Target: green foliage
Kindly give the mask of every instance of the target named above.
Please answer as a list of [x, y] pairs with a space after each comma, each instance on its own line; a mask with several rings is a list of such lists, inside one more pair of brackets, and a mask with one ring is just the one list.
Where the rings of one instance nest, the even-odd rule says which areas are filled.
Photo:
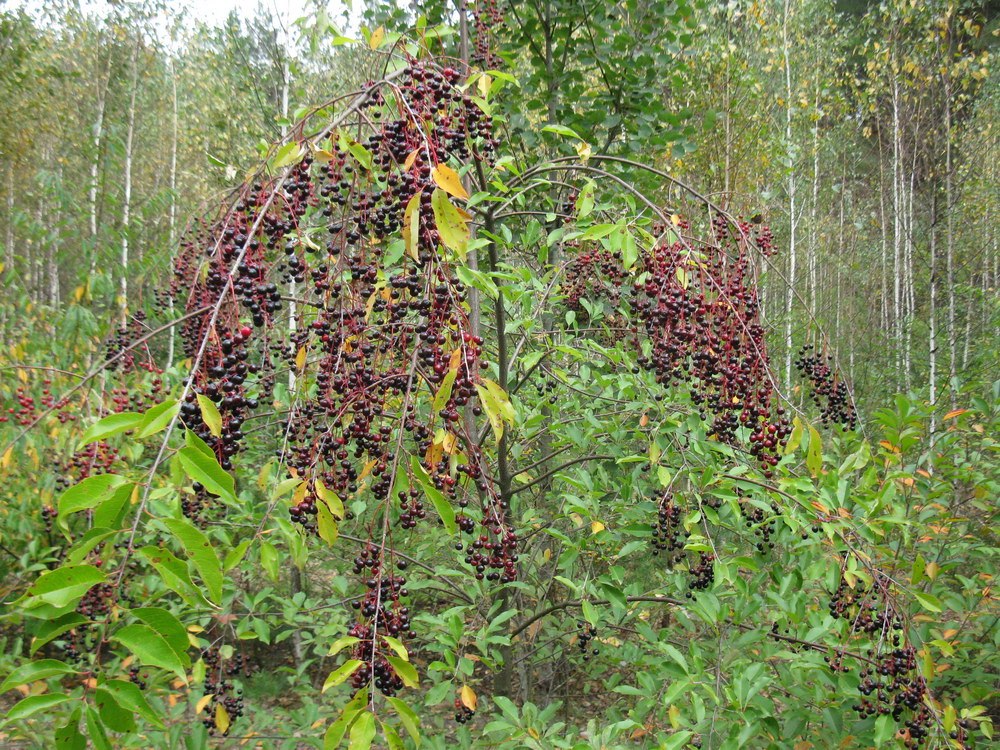
[[[28, 278], [35, 259], [56, 281], [44, 296], [34, 286], [2, 306], [10, 364], [0, 374], [14, 417], [0, 427], [2, 569], [5, 587], [2, 738], [41, 747], [202, 747], [256, 740], [268, 747], [813, 748], [902, 746], [907, 715], [858, 716], [865, 669], [894, 635], [912, 648], [932, 719], [929, 747], [989, 746], [996, 714], [998, 453], [1000, 387], [972, 369], [966, 383], [949, 382], [951, 406], [918, 392], [889, 396], [889, 385], [858, 385], [863, 427], [856, 431], [831, 428], [809, 403], [805, 384], [782, 382], [795, 425], [772, 477], [738, 445], [719, 440], [687, 386], [660, 382], [636, 363], [649, 353], [623, 334], [635, 321], [622, 298], [592, 292], [566, 305], [565, 260], [604, 251], [621, 263], [625, 287], [642, 282], [642, 262], [655, 244], [652, 212], [670, 206], [662, 232], [677, 242], [700, 230], [681, 226], [677, 186], [663, 184], [662, 166], [702, 171], [737, 191], [796, 169], [796, 146], [759, 134], [769, 117], [755, 105], [714, 115], [720, 84], [759, 105], [775, 82], [764, 75], [780, 23], [772, 4], [708, 9], [686, 2], [579, 3], [554, 1], [511, 7], [507, 70], [470, 76], [468, 89], [508, 134], [494, 169], [439, 172], [427, 213], [461, 281], [476, 291], [489, 363], [474, 391], [480, 415], [462, 415], [497, 468], [496, 482], [518, 531], [518, 579], [505, 585], [486, 579], [454, 549], [470, 509], [450, 502], [424, 454], [399, 452], [391, 494], [412, 491], [430, 510], [417, 533], [392, 539], [405, 563], [414, 635], [385, 636], [388, 663], [404, 685], [396, 696], [351, 683], [369, 664], [356, 657], [353, 560], [400, 518], [395, 504], [378, 517], [367, 466], [356, 491], [339, 494], [288, 471], [286, 415], [322, 387], [310, 350], [273, 329], [289, 369], [243, 430], [248, 440], [230, 470], [207, 442], [224, 434], [225, 409], [201, 393], [195, 403], [206, 430], [180, 429], [191, 350], [158, 369], [169, 348], [160, 338], [116, 369], [81, 380], [107, 353], [98, 330], [115, 331], [112, 273], [150, 282], [161, 275], [152, 249], [131, 269], [87, 271], [90, 258], [119, 233], [112, 219], [87, 238], [85, 200], [75, 207], [52, 181], [38, 195], [66, 214], [51, 237], [47, 221], [17, 224], [18, 243], [53, 252], [18, 255], [5, 272]], [[257, 153], [251, 133], [278, 135], [276, 93], [288, 71], [269, 19], [242, 27], [234, 17], [225, 29], [192, 34], [175, 70], [183, 90], [206, 89], [181, 103], [183, 196], [219, 186], [225, 166], [260, 163], [280, 175], [312, 154], [297, 139]], [[119, 79], [130, 45], [91, 19], [67, 17], [65, 28], [44, 32], [23, 15], [4, 14], [0, 102], [28, 88], [25, 70], [45, 60], [54, 90], [75, 92], [91, 63], [106, 77], [109, 113], [125, 105]], [[455, 53], [449, 10], [430, 4], [419, 21], [398, 10], [351, 45], [326, 14], [299, 23], [317, 66], [332, 47], [345, 71], [407, 40], [391, 36], [410, 23], [427, 48]], [[419, 255], [419, 198], [407, 210], [379, 282]], [[835, 618], [835, 604], [864, 591], [901, 626], [878, 634], [859, 627], [863, 606]], [[444, 412], [456, 388], [457, 359], [412, 409], [430, 421]], [[356, 174], [380, 181], [382, 166], [354, 130], [338, 139]], [[166, 52], [150, 50], [143, 97], [162, 113]], [[958, 310], [970, 327], [997, 317], [985, 276], [969, 278], [962, 298], [983, 294], [978, 312]], [[175, 236], [159, 203], [136, 230], [156, 250]], [[824, 129], [819, 101], [843, 117], [846, 99], [812, 79], [805, 105]], [[666, 497], [677, 510], [675, 558], [656, 547]], [[429, 434], [426, 451], [457, 466], [456, 428]], [[859, 209], [857, 230], [828, 216], [814, 243], [834, 226], [862, 244], [878, 233]], [[288, 521], [288, 508], [315, 494], [317, 533]], [[989, 180], [969, 177], [976, 217], [988, 207]], [[53, 117], [52, 132], [4, 133], [2, 138], [58, 142], [62, 121]], [[810, 3], [792, 31], [803, 36], [825, 17]], [[91, 154], [67, 151], [67, 173], [87, 176]], [[102, 171], [120, 158], [108, 135], [96, 145]], [[158, 194], [152, 161], [138, 181], [150, 201]], [[323, 321], [307, 304], [299, 305], [297, 331]], [[995, 331], [969, 359], [986, 364], [996, 349]], [[701, 270], [696, 257], [677, 279], [685, 288]], [[100, 190], [101, 210], [117, 211], [115, 191]], [[322, 84], [295, 60], [303, 89]], [[65, 59], [66, 39], [94, 58]], [[328, 221], [310, 208], [302, 224], [320, 228]], [[87, 262], [61, 271], [59, 259], [74, 254]], [[205, 680], [234, 684], [202, 697]], [[888, 65], [872, 48], [858, 58]], [[155, 305], [137, 296], [129, 310]], [[815, 204], [835, 193], [824, 183]], [[62, 287], [79, 290], [65, 305]], [[787, 165], [763, 178], [779, 157]]]

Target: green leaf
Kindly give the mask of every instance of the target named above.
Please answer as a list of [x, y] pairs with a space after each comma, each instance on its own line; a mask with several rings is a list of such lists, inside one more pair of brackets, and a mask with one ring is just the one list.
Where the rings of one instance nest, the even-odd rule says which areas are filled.
[[90, 426], [84, 433], [78, 445], [82, 447], [92, 442], [105, 440], [109, 437], [134, 429], [144, 420], [144, 415], [136, 412], [125, 412], [106, 416]]
[[209, 598], [216, 603], [221, 603], [223, 588], [223, 571], [218, 557], [210, 542], [204, 533], [185, 520], [177, 519], [163, 519], [163, 523], [178, 540], [184, 548], [187, 556], [198, 571], [208, 590]]
[[220, 497], [232, 503], [236, 503], [235, 492], [235, 483], [233, 477], [221, 467], [215, 457], [206, 455], [196, 448], [186, 447], [178, 452], [180, 463], [186, 474], [193, 480], [201, 483], [207, 491]]
[[71, 715], [66, 724], [60, 727], [56, 728], [53, 735], [55, 747], [59, 750], [86, 750], [87, 746], [87, 738], [79, 731], [79, 723], [82, 712], [83, 705], [78, 705]]
[[373, 158], [371, 152], [366, 148], [360, 144], [347, 138], [342, 132], [338, 139], [338, 147], [342, 150], [349, 151], [354, 158], [367, 170], [371, 171], [373, 163]]
[[391, 649], [396, 653], [398, 657], [406, 661], [409, 661], [409, 655], [406, 648], [402, 642], [391, 636], [385, 635], [381, 637]]
[[800, 445], [803, 433], [803, 423], [797, 415], [792, 418], [793, 429], [783, 450], [783, 455], [788, 455], [794, 452]]
[[144, 439], [166, 428], [179, 412], [180, 408], [180, 402], [176, 400], [170, 400], [149, 409], [145, 412], [143, 420], [136, 429], [135, 438]]
[[427, 496], [431, 501], [449, 534], [455, 534], [458, 530], [455, 513], [449, 502], [444, 496], [433, 484], [429, 476], [416, 456], [411, 456], [411, 466], [413, 473]]
[[359, 713], [359, 709], [345, 710], [341, 715], [327, 730], [324, 736], [324, 750], [335, 750], [340, 747], [344, 737], [352, 723]]
[[62, 494], [57, 502], [58, 517], [60, 521], [69, 514], [96, 507], [110, 496], [115, 488], [123, 484], [128, 480], [124, 477], [116, 474], [102, 474], [88, 477], [77, 484], [69, 488]]
[[452, 204], [448, 197], [447, 193], [437, 187], [432, 194], [432, 207], [436, 226], [442, 242], [446, 247], [456, 252], [460, 258], [464, 261], [467, 254], [469, 238], [471, 234], [468, 222], [471, 218], [468, 213]]
[[821, 443], [821, 438], [817, 430], [811, 425], [809, 425], [809, 442], [807, 450], [806, 465], [813, 477], [819, 477], [823, 462]]
[[379, 719], [379, 725], [388, 750], [406, 750], [404, 743], [398, 733], [393, 726], [384, 722]]
[[92, 515], [93, 528], [99, 528], [120, 529], [123, 522], [122, 514], [132, 497], [136, 486], [130, 482], [118, 487], [95, 508]]
[[582, 603], [582, 612], [586, 621], [592, 625], [596, 625], [599, 620], [599, 616], [596, 610], [590, 601], [584, 600]]
[[349, 750], [368, 750], [375, 735], [375, 720], [374, 715], [367, 711], [362, 711], [351, 727], [349, 737]]
[[542, 132], [549, 132], [564, 136], [582, 140], [582, 138], [572, 129], [566, 126], [557, 124], [551, 124], [543, 127]]
[[61, 661], [53, 659], [43, 659], [38, 661], [29, 662], [14, 670], [0, 684], [0, 693], [25, 684], [60, 674], [76, 673], [76, 671]]
[[916, 591], [915, 590], [914, 595], [922, 607], [932, 612], [943, 612], [943, 606], [940, 600], [936, 597], [927, 593]]
[[329, 656], [335, 655], [345, 648], [356, 644], [360, 642], [359, 638], [352, 636], [345, 636], [340, 638], [332, 644], [327, 654]]
[[387, 697], [386, 700], [395, 709], [400, 721], [413, 741], [415, 746], [419, 748], [421, 741], [421, 737], [419, 733], [419, 728], [420, 720], [418, 715], [400, 699], [392, 697]]
[[113, 695], [120, 705], [137, 713], [152, 724], [160, 728], [165, 728], [164, 722], [148, 703], [140, 688], [132, 682], [120, 680], [109, 680], [102, 684], [103, 688]]
[[208, 427], [212, 435], [216, 437], [220, 437], [222, 433], [222, 417], [218, 409], [213, 401], [205, 395], [197, 394], [197, 401], [200, 408], [203, 421]]
[[453, 387], [457, 374], [457, 369], [449, 369], [446, 373], [434, 397], [432, 405], [432, 409], [437, 412], [441, 411], [445, 408], [452, 393]]
[[277, 581], [279, 577], [279, 558], [277, 550], [270, 542], [263, 541], [261, 545], [260, 554], [261, 565], [272, 580]]
[[874, 739], [877, 746], [883, 746], [894, 736], [896, 729], [895, 724], [891, 716], [887, 715], [878, 716], [875, 723]]
[[26, 595], [39, 602], [43, 602], [58, 608], [66, 606], [83, 595], [93, 586], [106, 580], [105, 574], [93, 565], [82, 564], [62, 567], [42, 574], [28, 590]]
[[30, 696], [16, 703], [6, 714], [6, 722], [14, 721], [26, 718], [40, 711], [46, 711], [58, 705], [68, 702], [72, 700], [69, 696], [62, 694], [42, 694], [44, 695]]
[[366, 662], [356, 659], [351, 659], [329, 674], [321, 690], [323, 692], [342, 683]]
[[155, 630], [171, 647], [186, 666], [191, 665], [187, 653], [189, 642], [187, 632], [182, 624], [172, 613], [165, 609], [157, 607], [138, 607], [130, 610], [130, 613]]
[[115, 698], [106, 690], [100, 687], [95, 691], [94, 704], [98, 711], [99, 720], [103, 726], [112, 731], [122, 733], [128, 733], [136, 730], [136, 726], [132, 712], [121, 706]]
[[177, 675], [180, 680], [187, 684], [187, 677], [184, 664], [176, 652], [165, 639], [150, 627], [146, 625], [135, 623], [127, 626], [113, 633], [111, 637], [121, 643], [132, 652], [141, 663], [163, 668]]
[[209, 457], [215, 458], [215, 453], [207, 443], [190, 429], [185, 431], [185, 442], [188, 447], [195, 448]]
[[407, 687], [416, 688], [419, 686], [419, 679], [417, 671], [415, 667], [407, 661], [397, 657], [387, 656], [386, 659], [392, 666], [397, 674], [402, 680]]
[[321, 499], [316, 503], [317, 513], [317, 529], [320, 537], [330, 545], [334, 544], [339, 534], [338, 524], [331, 513], [325, 501]]
[[631, 232], [626, 230], [623, 232], [621, 253], [622, 251], [623, 264], [626, 269], [631, 269], [638, 259], [638, 247], [635, 239]]
[[253, 541], [252, 539], [246, 539], [226, 554], [223, 565], [223, 570], [228, 571], [240, 564], [244, 558], [248, 549]]
[[162, 547], [146, 546], [139, 550], [140, 554], [150, 563], [159, 574], [164, 584], [176, 592], [192, 607], [215, 607], [193, 582], [188, 572], [187, 564], [176, 558], [170, 550]]
[[54, 620], [46, 621], [41, 624], [38, 631], [33, 637], [29, 651], [29, 655], [33, 655], [43, 646], [60, 635], [90, 620], [76, 612], [69, 612]]
[[277, 169], [299, 163], [305, 157], [306, 153], [299, 142], [291, 142], [279, 148], [274, 157], [271, 163], [272, 168]]
[[85, 710], [86, 722], [89, 738], [93, 744], [96, 750], [112, 750], [112, 747], [108, 740], [102, 718], [94, 708], [88, 705]]
[[594, 198], [593, 196], [595, 187], [593, 181], [588, 180], [580, 192], [576, 200], [576, 207], [579, 220], [584, 218], [592, 212], [594, 207]]

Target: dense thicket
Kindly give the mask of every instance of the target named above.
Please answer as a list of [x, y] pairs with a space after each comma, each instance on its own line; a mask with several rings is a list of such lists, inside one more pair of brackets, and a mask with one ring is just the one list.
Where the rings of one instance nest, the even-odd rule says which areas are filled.
[[116, 3], [104, 14], [67, 4], [40, 12], [0, 11], [3, 268], [0, 469], [3, 473], [4, 740], [40, 747], [304, 746], [697, 747], [988, 747], [996, 711], [996, 531], [1000, 248], [992, 216], [997, 203], [997, 8], [981, 2], [466, 2], [402, 9], [369, 2], [361, 32], [344, 32], [340, 8], [315, 9], [302, 19], [233, 15], [218, 29], [159, 3]]

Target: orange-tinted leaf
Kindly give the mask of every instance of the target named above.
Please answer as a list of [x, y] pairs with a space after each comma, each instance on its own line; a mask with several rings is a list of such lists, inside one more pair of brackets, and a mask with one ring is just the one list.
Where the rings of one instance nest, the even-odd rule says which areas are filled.
[[439, 164], [433, 168], [431, 175], [434, 182], [443, 190], [451, 195], [464, 200], [469, 198], [469, 194], [461, 183], [461, 179], [457, 172], [444, 164]]

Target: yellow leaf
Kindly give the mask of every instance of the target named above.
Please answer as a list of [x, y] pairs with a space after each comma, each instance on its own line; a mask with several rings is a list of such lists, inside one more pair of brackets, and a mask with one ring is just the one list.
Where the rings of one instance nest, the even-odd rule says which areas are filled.
[[211, 701], [214, 696], [212, 692], [200, 698], [196, 705], [196, 714], [200, 714], [206, 707]]
[[231, 722], [228, 713], [220, 702], [216, 704], [215, 719], [215, 725], [218, 731], [223, 734], [228, 730]]
[[410, 152], [405, 161], [403, 167], [405, 171], [409, 171], [413, 165], [419, 153], [420, 149], [418, 148]]
[[433, 465], [437, 464], [440, 461], [443, 454], [443, 445], [438, 442], [433, 442], [428, 448], [425, 454], [425, 460], [428, 464]]
[[468, 199], [469, 195], [462, 184], [459, 175], [452, 169], [444, 164], [439, 164], [432, 169], [431, 175], [434, 182], [442, 189], [451, 195], [461, 199]]
[[671, 705], [668, 711], [668, 717], [672, 727], [676, 730], [679, 726], [680, 710], [676, 705]]
[[575, 148], [579, 157], [583, 162], [587, 162], [592, 154], [592, 147], [587, 142], [580, 141], [575, 144]]
[[681, 217], [677, 214], [672, 214], [670, 218], [671, 218], [671, 223], [675, 226], [679, 226], [681, 221]]
[[966, 413], [970, 411], [969, 409], [959, 409], [950, 412], [943, 417], [943, 420], [949, 420], [954, 418], [962, 414]]
[[467, 685], [463, 685], [460, 692], [460, 696], [462, 704], [471, 711], [475, 711], [477, 703], [477, 696], [473, 689]]
[[372, 469], [378, 463], [378, 459], [374, 459], [365, 464], [363, 470], [359, 476], [357, 481], [360, 481], [369, 475]]
[[528, 734], [535, 739], [539, 739], [540, 735], [538, 731], [534, 728], [530, 726], [527, 730]]
[[600, 532], [601, 531], [605, 530], [605, 526], [602, 522], [598, 521], [592, 521], [591, 525], [592, 535]]
[[320, 479], [315, 480], [315, 489], [320, 498], [326, 503], [330, 510], [337, 518], [342, 519], [345, 517], [345, 509], [343, 503], [337, 494], [328, 489]]
[[457, 439], [455, 435], [450, 432], [445, 435], [443, 440], [441, 443], [444, 452], [448, 454], [452, 454], [457, 444]]
[[306, 347], [302, 346], [297, 353], [295, 362], [297, 370], [301, 373], [304, 369], [306, 363], [306, 359], [307, 353]]
[[385, 36], [385, 30], [383, 26], [380, 26], [373, 32], [369, 41], [369, 46], [371, 50], [376, 50], [381, 44]]
[[419, 233], [420, 229], [419, 206], [420, 194], [418, 191], [409, 201], [404, 211], [404, 219], [402, 233], [407, 254], [416, 261], [418, 257]]

